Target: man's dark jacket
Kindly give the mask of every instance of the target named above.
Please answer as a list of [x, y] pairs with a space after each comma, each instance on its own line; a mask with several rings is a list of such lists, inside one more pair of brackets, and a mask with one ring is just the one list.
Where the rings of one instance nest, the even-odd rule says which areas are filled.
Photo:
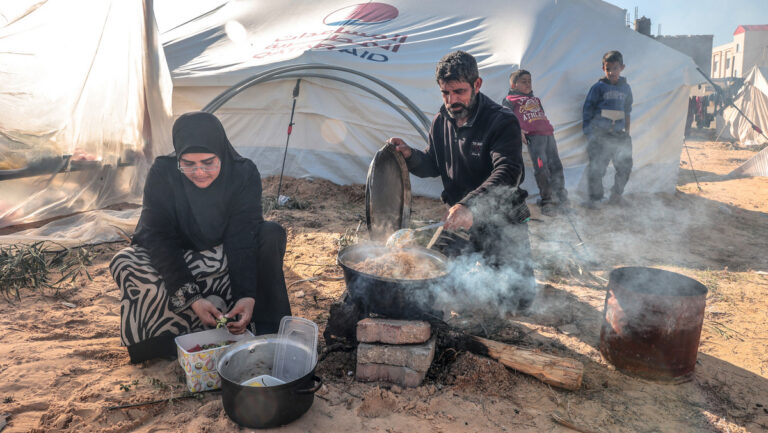
[[[422, 151], [414, 149], [411, 156], [407, 161], [409, 171], [419, 177], [441, 177], [444, 188], [441, 197], [444, 202], [451, 206], [459, 202], [472, 208], [471, 203], [496, 187], [506, 186], [516, 190], [524, 178], [524, 166], [522, 156], [521, 130], [517, 119], [513, 112], [494, 102], [482, 93], [478, 93], [477, 105], [467, 122], [457, 129], [455, 120], [450, 117], [444, 104], [433, 120], [426, 149]], [[523, 193], [522, 200], [528, 195]]]

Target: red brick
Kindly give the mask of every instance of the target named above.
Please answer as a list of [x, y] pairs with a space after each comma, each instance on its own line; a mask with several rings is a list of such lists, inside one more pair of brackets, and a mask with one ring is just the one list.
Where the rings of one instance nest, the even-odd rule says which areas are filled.
[[412, 345], [395, 345], [377, 344], [359, 343], [357, 350], [357, 359], [359, 363], [368, 364], [382, 364], [394, 366], [402, 366], [420, 372], [424, 372], [428, 370], [434, 357], [436, 342], [436, 337], [432, 337], [427, 343]]
[[429, 323], [424, 321], [414, 321], [398, 320], [375, 318], [367, 318], [357, 323], [357, 338], [358, 342], [373, 343], [398, 344], [415, 344], [427, 342], [431, 335], [431, 327]]
[[379, 381], [383, 381], [395, 384], [404, 387], [416, 387], [421, 384], [425, 376], [426, 372], [420, 372], [401, 366], [395, 366], [379, 364], [370, 364], [358, 362], [356, 372], [357, 380], [366, 382]]

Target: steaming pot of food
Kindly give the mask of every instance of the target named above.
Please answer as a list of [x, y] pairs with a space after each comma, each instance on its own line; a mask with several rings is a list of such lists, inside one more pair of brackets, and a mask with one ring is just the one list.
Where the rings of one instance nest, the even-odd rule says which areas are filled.
[[375, 313], [398, 319], [411, 319], [433, 317], [441, 317], [441, 313], [432, 309], [435, 300], [434, 289], [442, 287], [447, 271], [447, 258], [441, 253], [418, 246], [411, 246], [403, 248], [389, 248], [380, 244], [358, 244], [347, 246], [338, 252], [337, 263], [342, 267], [349, 296], [364, 314]]

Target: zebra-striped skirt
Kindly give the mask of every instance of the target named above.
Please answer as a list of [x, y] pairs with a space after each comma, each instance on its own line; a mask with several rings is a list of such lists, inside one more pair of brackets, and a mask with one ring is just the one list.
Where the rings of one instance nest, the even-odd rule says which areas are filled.
[[[133, 245], [118, 252], [110, 263], [110, 270], [121, 292], [121, 342], [123, 346], [131, 346], [158, 336], [181, 335], [202, 329], [202, 325], [197, 316], [190, 308], [176, 313], [170, 310], [169, 297], [164, 282], [158, 272], [151, 264], [147, 250], [137, 245]], [[235, 305], [231, 293], [226, 256], [221, 245], [209, 250], [201, 251], [185, 251], [184, 258], [195, 279], [203, 297], [215, 295], [223, 299], [229, 310]]]

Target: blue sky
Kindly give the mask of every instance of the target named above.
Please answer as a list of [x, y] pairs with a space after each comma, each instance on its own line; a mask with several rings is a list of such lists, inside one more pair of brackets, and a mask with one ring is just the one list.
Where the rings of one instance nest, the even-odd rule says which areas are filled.
[[634, 20], [634, 10], [637, 5], [639, 9], [639, 16], [645, 16], [651, 19], [653, 36], [657, 34], [658, 24], [661, 23], [661, 35], [711, 34], [715, 37], [712, 45], [716, 46], [732, 41], [732, 35], [737, 26], [743, 24], [768, 24], [768, 0], [604, 0], [626, 10], [631, 14], [630, 19]]

